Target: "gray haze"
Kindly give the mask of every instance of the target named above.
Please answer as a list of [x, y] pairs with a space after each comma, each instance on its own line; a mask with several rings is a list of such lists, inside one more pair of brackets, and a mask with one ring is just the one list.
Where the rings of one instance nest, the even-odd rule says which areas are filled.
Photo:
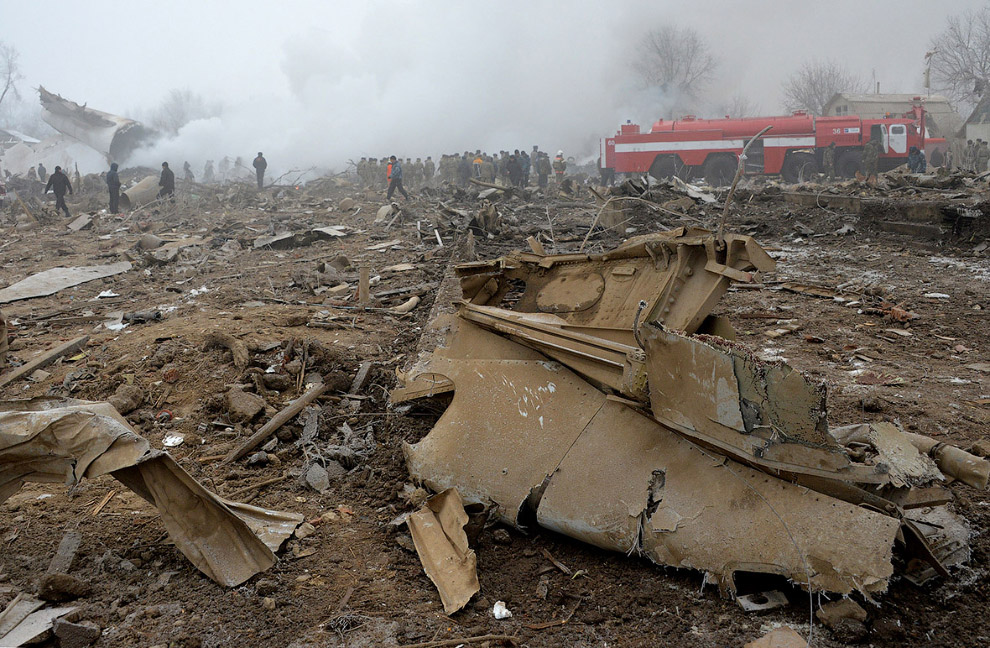
[[667, 24], [697, 28], [722, 63], [708, 98], [710, 106], [742, 93], [766, 115], [782, 111], [781, 82], [806, 59], [831, 58], [890, 92], [921, 92], [923, 59], [929, 39], [944, 27], [945, 17], [984, 4], [976, 0], [869, 2], [846, 0], [812, 3], [753, 0], [744, 3], [703, 1], [596, 2], [588, 0], [550, 2], [505, 0], [485, 6], [470, 2], [402, 0], [349, 2], [174, 1], [166, 3], [134, 3], [93, 0], [83, 3], [52, 3], [0, 0], [4, 28], [1, 38], [20, 50], [24, 98], [35, 102], [37, 85], [94, 108], [137, 118], [146, 117], [173, 88], [188, 89], [224, 106], [222, 117], [189, 123], [175, 138], [141, 154], [136, 161], [151, 165], [189, 160], [198, 173], [205, 160], [240, 155], [246, 162], [263, 149], [274, 173], [313, 166], [341, 170], [347, 161], [364, 155], [414, 157], [466, 150], [539, 147], [580, 157], [596, 155], [596, 140], [627, 118], [649, 125], [661, 112], [664, 98], [641, 90], [632, 71], [636, 42], [645, 29]]

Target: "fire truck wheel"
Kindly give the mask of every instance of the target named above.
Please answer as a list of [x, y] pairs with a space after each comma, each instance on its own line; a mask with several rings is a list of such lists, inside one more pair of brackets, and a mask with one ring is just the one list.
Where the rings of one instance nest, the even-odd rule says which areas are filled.
[[674, 176], [677, 170], [674, 158], [657, 156], [650, 168], [649, 175], [659, 180], [668, 179]]
[[839, 157], [836, 168], [836, 171], [839, 176], [845, 178], [853, 178], [861, 168], [862, 162], [862, 155], [860, 151], [851, 150], [844, 153]]
[[792, 183], [810, 179], [812, 175], [818, 173], [819, 169], [813, 155], [806, 153], [791, 153], [785, 160], [781, 170], [781, 176], [785, 182]]
[[737, 164], [731, 158], [724, 156], [710, 158], [704, 165], [705, 179], [711, 185], [716, 187], [728, 185], [732, 180], [735, 174]]

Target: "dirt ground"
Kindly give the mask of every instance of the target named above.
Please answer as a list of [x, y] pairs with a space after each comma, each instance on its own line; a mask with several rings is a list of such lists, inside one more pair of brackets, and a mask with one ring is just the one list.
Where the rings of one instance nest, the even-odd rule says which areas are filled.
[[[20, 591], [33, 592], [66, 529], [79, 529], [84, 539], [70, 572], [92, 584], [77, 615], [104, 628], [97, 646], [395, 646], [489, 634], [512, 635], [524, 646], [738, 646], [783, 623], [808, 636], [810, 609], [824, 599], [776, 582], [740, 583], [740, 592], [784, 586], [792, 605], [763, 614], [746, 614], [698, 572], [659, 567], [644, 559], [612, 554], [541, 529], [484, 528], [475, 542], [481, 591], [463, 611], [447, 617], [403, 527], [389, 523], [413, 506], [403, 488], [409, 483], [401, 444], [422, 439], [443, 410], [434, 402], [391, 410], [387, 397], [398, 370], [413, 358], [453, 249], [465, 232], [437, 207], [440, 201], [473, 213], [479, 206], [474, 194], [416, 193], [392, 228], [371, 224], [384, 197], [340, 183], [324, 183], [314, 188], [281, 187], [258, 193], [245, 185], [223, 192], [184, 191], [177, 206], [117, 217], [98, 213], [93, 227], [72, 233], [61, 218], [46, 214], [35, 229], [14, 228], [15, 206], [0, 215], [0, 286], [49, 268], [133, 260], [133, 270], [2, 308], [12, 327], [11, 359], [19, 362], [75, 336], [90, 335], [83, 357], [73, 356], [47, 368], [40, 380], [15, 382], [0, 390], [3, 399], [53, 395], [104, 401], [124, 382], [144, 390], [145, 403], [126, 418], [158, 449], [166, 435], [181, 434], [184, 443], [169, 450], [192, 475], [218, 494], [273, 509], [303, 513], [317, 529], [309, 538], [291, 540], [274, 567], [238, 587], [224, 589], [196, 570], [169, 542], [155, 510], [108, 476], [69, 490], [59, 484], [29, 484], [0, 507], [0, 609]], [[778, 262], [778, 271], [758, 277], [759, 284], [733, 288], [715, 310], [729, 318], [742, 341], [767, 357], [780, 357], [829, 385], [830, 425], [894, 419], [906, 428], [966, 447], [987, 434], [990, 374], [968, 366], [990, 362], [990, 260], [972, 233], [927, 239], [880, 231], [859, 215], [818, 207], [799, 207], [772, 193], [754, 193], [730, 214], [729, 229], [754, 235]], [[972, 560], [952, 575], [920, 587], [895, 576], [887, 593], [868, 603], [867, 636], [838, 637], [815, 621], [813, 646], [973, 646], [990, 644], [985, 611], [990, 593], [990, 494], [954, 483], [955, 507], [973, 525]], [[306, 346], [310, 365], [334, 386], [320, 402], [319, 444], [337, 443], [350, 432], [369, 440], [371, 446], [321, 495], [301, 477], [308, 458], [295, 444], [303, 423], [288, 423], [260, 460], [223, 465], [220, 458], [298, 394], [299, 350]], [[504, 200], [499, 207], [507, 227], [497, 238], [475, 237], [478, 258], [491, 258], [525, 245], [526, 236], [537, 235], [550, 252], [576, 251], [597, 208], [587, 196]], [[610, 248], [626, 236], [684, 225], [714, 226], [722, 210], [698, 204], [684, 213], [631, 210], [627, 232], [598, 232], [589, 240], [593, 250]], [[423, 285], [421, 305], [407, 315], [353, 309], [358, 266], [370, 267], [376, 294]], [[248, 424], [230, 422], [221, 397], [234, 384], [255, 392], [265, 371], [287, 376], [263, 388], [267, 409]], [[252, 247], [258, 236], [330, 225], [347, 226], [349, 235], [282, 250]], [[168, 240], [197, 235], [205, 243], [182, 249], [171, 262], [150, 261], [135, 245], [147, 231]], [[229, 351], [204, 347], [205, 335], [216, 328], [231, 333], [251, 349], [251, 366], [236, 370]], [[110, 312], [157, 311], [164, 318], [111, 331], [101, 323]], [[358, 399], [344, 397], [362, 361], [374, 363]], [[788, 281], [844, 290], [822, 298], [786, 289]], [[882, 315], [886, 302], [918, 315], [905, 323]], [[374, 306], [394, 307], [414, 292], [381, 295]], [[100, 196], [79, 195], [69, 208], [97, 209]], [[497, 599], [505, 602], [513, 618], [496, 621], [490, 610]], [[342, 254], [352, 267], [335, 273], [321, 266]], [[343, 211], [337, 206], [344, 197], [354, 198], [361, 211]], [[337, 296], [320, 289], [342, 282], [351, 287]], [[771, 338], [766, 331], [799, 324], [794, 332]], [[573, 572], [570, 577], [552, 565], [547, 552]], [[94, 510], [110, 491], [116, 493], [96, 515]], [[834, 234], [847, 222], [854, 232]], [[407, 262], [413, 269], [386, 269]]]

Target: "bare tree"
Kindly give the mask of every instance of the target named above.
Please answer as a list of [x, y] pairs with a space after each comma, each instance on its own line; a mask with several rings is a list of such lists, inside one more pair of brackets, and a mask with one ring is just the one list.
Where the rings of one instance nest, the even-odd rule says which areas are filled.
[[978, 103], [990, 80], [990, 4], [976, 11], [970, 10], [959, 16], [948, 17], [946, 29], [931, 40], [930, 71], [934, 88], [956, 101], [972, 105]]
[[217, 105], [208, 104], [202, 96], [189, 90], [172, 89], [152, 115], [150, 121], [153, 127], [167, 134], [174, 135], [184, 126], [193, 120], [213, 117], [220, 114], [221, 108]]
[[0, 105], [2, 105], [5, 98], [10, 94], [17, 99], [20, 96], [16, 85], [23, 77], [20, 71], [19, 60], [19, 52], [12, 46], [0, 41], [0, 86], [2, 86], [2, 90], [0, 90]]
[[649, 32], [644, 36], [639, 50], [643, 55], [635, 64], [635, 68], [647, 86], [659, 89], [665, 95], [663, 103], [670, 106], [671, 110], [676, 106], [697, 101], [713, 79], [718, 62], [698, 32], [692, 29], [672, 26], [664, 26]]
[[747, 96], [740, 93], [737, 93], [732, 96], [722, 101], [715, 104], [715, 117], [720, 117], [727, 116], [737, 118], [751, 117], [760, 113], [760, 107], [749, 99]]
[[822, 115], [829, 100], [838, 92], [867, 92], [868, 82], [833, 61], [827, 60], [820, 61], [815, 60], [807, 62], [784, 82], [783, 89], [786, 110], [805, 110], [814, 115]]

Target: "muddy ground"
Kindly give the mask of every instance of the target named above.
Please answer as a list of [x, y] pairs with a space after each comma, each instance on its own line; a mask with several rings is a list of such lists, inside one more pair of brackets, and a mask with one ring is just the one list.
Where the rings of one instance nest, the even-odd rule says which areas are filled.
[[[12, 326], [12, 360], [22, 361], [65, 340], [89, 334], [84, 356], [62, 359], [39, 380], [14, 382], [0, 392], [5, 399], [52, 395], [103, 401], [124, 383], [140, 386], [146, 399], [127, 419], [158, 449], [166, 435], [182, 434], [184, 442], [170, 451], [191, 474], [217, 493], [269, 508], [303, 513], [316, 527], [315, 535], [288, 543], [275, 567], [237, 588], [223, 588], [202, 575], [169, 543], [155, 510], [110, 477], [83, 483], [70, 492], [59, 484], [30, 484], [0, 507], [0, 608], [20, 591], [33, 592], [66, 529], [79, 529], [84, 540], [70, 571], [93, 586], [76, 616], [104, 628], [97, 646], [393, 646], [488, 634], [513, 634], [525, 646], [738, 646], [783, 623], [809, 634], [809, 598], [798, 589], [767, 580], [739, 581], [740, 593], [784, 586], [792, 605], [763, 614], [746, 614], [696, 572], [658, 567], [643, 559], [611, 554], [546, 531], [485, 528], [476, 540], [481, 591], [465, 610], [447, 617], [411, 546], [406, 530], [389, 523], [412, 507], [401, 445], [424, 437], [443, 409], [438, 403], [391, 410], [387, 398], [399, 370], [415, 355], [439, 285], [465, 228], [438, 208], [439, 200], [472, 213], [479, 207], [474, 194], [416, 193], [392, 228], [371, 224], [384, 196], [328, 181], [316, 188], [283, 187], [259, 193], [246, 186], [220, 191], [181, 187], [178, 205], [119, 216], [98, 214], [92, 228], [72, 233], [62, 218], [41, 213], [39, 227], [14, 229], [16, 206], [0, 216], [0, 286], [47, 268], [134, 260], [130, 272], [2, 307]], [[730, 215], [729, 228], [754, 235], [778, 261], [777, 271], [729, 292], [715, 311], [729, 317], [741, 340], [767, 357], [780, 357], [829, 384], [830, 425], [895, 418], [906, 428], [965, 446], [987, 434], [990, 374], [967, 366], [990, 362], [990, 260], [971, 231], [927, 239], [880, 231], [860, 216], [835, 209], [796, 206], [773, 192], [751, 195]], [[899, 577], [871, 604], [865, 637], [836, 636], [815, 621], [813, 645], [972, 646], [990, 643], [985, 611], [990, 593], [990, 495], [955, 483], [956, 507], [973, 525], [973, 558], [951, 578], [918, 587]], [[476, 256], [487, 259], [521, 247], [535, 234], [551, 252], [575, 251], [597, 209], [592, 198], [583, 196], [507, 198], [499, 206], [507, 226], [497, 238], [475, 237]], [[317, 450], [296, 448], [301, 421], [285, 426], [261, 462], [224, 465], [218, 459], [297, 395], [298, 350], [308, 345], [309, 370], [322, 373], [335, 389], [322, 399]], [[721, 209], [701, 204], [662, 212], [630, 211], [627, 232], [598, 232], [589, 240], [593, 250], [610, 248], [626, 236], [682, 225], [714, 226]], [[344, 425], [370, 445], [321, 495], [300, 476], [321, 445], [342, 441]], [[375, 294], [422, 285], [423, 302], [408, 315], [351, 310], [359, 265], [371, 267]], [[343, 224], [350, 234], [284, 250], [252, 247], [258, 236]], [[257, 392], [261, 383], [268, 408], [250, 423], [232, 422], [221, 398], [232, 384]], [[166, 262], [150, 261], [135, 245], [147, 231], [167, 240], [196, 235], [206, 240]], [[252, 349], [250, 368], [237, 370], [228, 351], [204, 346], [205, 335], [216, 328], [232, 333]], [[163, 319], [109, 331], [101, 323], [110, 312], [162, 311]], [[784, 289], [786, 282], [845, 288], [833, 297], [817, 297]], [[343, 397], [362, 361], [374, 364], [357, 400]], [[907, 322], [894, 321], [881, 313], [892, 303], [918, 316]], [[98, 209], [100, 196], [78, 195], [72, 209]], [[490, 610], [497, 599], [506, 602], [513, 618], [495, 621]], [[407, 300], [409, 292], [382, 296], [374, 305], [388, 307]], [[320, 265], [344, 254], [352, 268], [336, 272]], [[361, 211], [341, 211], [338, 203], [353, 197]], [[765, 333], [790, 324], [799, 329], [775, 338]], [[351, 287], [337, 295], [320, 289], [342, 282]], [[576, 575], [567, 576], [548, 559], [547, 552]], [[256, 380], [268, 368], [285, 379]], [[116, 493], [96, 515], [93, 511], [111, 490]], [[566, 619], [542, 630], [526, 627]], [[408, 262], [413, 270], [385, 269]], [[854, 232], [834, 234], [847, 222]], [[118, 296], [95, 300], [105, 290]]]

